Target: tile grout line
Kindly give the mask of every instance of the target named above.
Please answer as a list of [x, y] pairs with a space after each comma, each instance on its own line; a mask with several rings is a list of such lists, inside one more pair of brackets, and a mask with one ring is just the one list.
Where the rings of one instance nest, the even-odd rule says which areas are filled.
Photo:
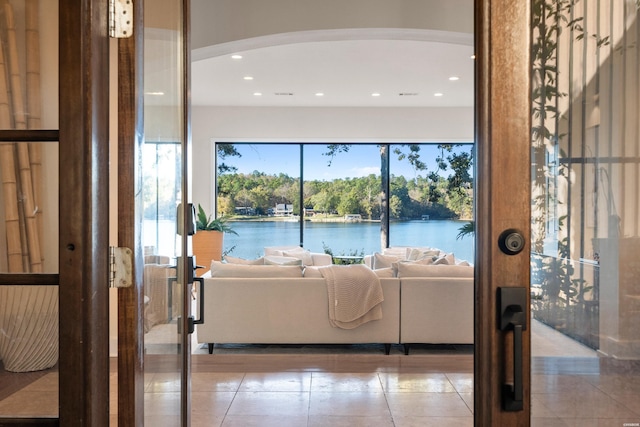
[[376, 374], [378, 378], [385, 400], [386, 405], [389, 412], [389, 417], [390, 415], [392, 425], [395, 427], [396, 425], [396, 421], [392, 412], [390, 406], [388, 399], [388, 392], [385, 388], [383, 384], [382, 379], [380, 376], [380, 372], [376, 373]]
[[229, 404], [224, 414], [220, 423], [220, 427], [222, 427], [223, 426], [225, 422], [231, 407], [236, 398], [241, 387], [246, 377], [247, 372], [243, 372], [242, 374], [242, 378], [239, 383], [235, 391], [234, 392], [233, 397], [229, 403]]

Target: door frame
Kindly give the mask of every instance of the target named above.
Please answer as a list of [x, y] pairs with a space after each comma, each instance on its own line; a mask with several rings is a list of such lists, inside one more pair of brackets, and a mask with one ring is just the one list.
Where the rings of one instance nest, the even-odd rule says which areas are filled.
[[100, 0], [59, 0], [59, 7], [59, 219], [59, 307], [59, 421], [61, 425], [109, 426], [109, 342], [108, 338], [109, 216], [109, 68], [108, 8], [108, 2]]
[[[499, 286], [517, 286], [529, 289], [530, 186], [530, 28], [530, 0], [514, 2], [510, 0], [475, 0], [476, 106], [476, 206], [475, 337], [474, 412], [476, 425], [528, 425], [530, 421], [530, 333], [528, 328], [523, 335], [523, 360], [524, 406], [521, 412], [503, 412], [501, 404], [502, 383], [508, 380], [507, 370], [512, 368], [512, 350], [508, 334], [499, 331], [497, 325], [496, 293]], [[518, 255], [506, 255], [499, 250], [498, 237], [503, 230], [513, 228], [522, 232], [526, 241], [525, 249]], [[121, 398], [143, 403], [141, 387], [126, 388], [129, 395]], [[185, 113], [184, 141], [190, 142], [190, 115], [188, 109]], [[138, 313], [132, 312], [130, 320], [138, 324], [143, 314], [137, 303]], [[184, 61], [185, 70], [189, 69], [189, 53], [187, 48]], [[185, 30], [189, 30], [188, 3], [185, 14]], [[184, 396], [181, 407], [188, 412], [189, 400]], [[189, 361], [185, 359], [184, 370], [189, 373]], [[527, 296], [526, 317], [530, 314]], [[136, 364], [122, 363], [130, 369]], [[190, 172], [186, 166], [185, 177]], [[185, 187], [182, 194], [189, 194]], [[183, 385], [188, 386], [188, 377]]]
[[143, 115], [144, 97], [144, 1], [135, 1], [133, 5], [133, 31], [130, 37], [117, 39], [117, 147], [117, 167], [112, 168], [117, 170], [117, 224], [118, 246], [132, 248], [134, 254], [132, 267], [133, 273], [133, 283], [131, 287], [118, 289], [118, 339], [118, 385], [118, 425], [144, 425], [144, 299], [143, 280], [144, 262], [142, 234], [143, 225], [142, 194], [142, 173], [141, 169], [144, 138], [144, 119]]

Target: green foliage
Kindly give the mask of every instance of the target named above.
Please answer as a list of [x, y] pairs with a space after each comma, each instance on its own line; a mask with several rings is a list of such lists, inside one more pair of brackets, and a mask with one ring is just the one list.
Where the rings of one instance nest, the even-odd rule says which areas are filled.
[[237, 245], [233, 245], [232, 247], [223, 251], [222, 256], [223, 259], [227, 256], [231, 254], [235, 249]]
[[323, 153], [323, 155], [330, 157], [329, 161], [328, 162], [328, 166], [331, 166], [332, 161], [338, 153], [346, 153], [348, 152], [351, 145], [349, 144], [328, 144], [327, 147], [327, 152]]
[[[360, 257], [364, 257], [364, 248], [359, 250], [355, 249], [349, 249], [348, 253], [342, 253], [337, 256], [347, 256]], [[333, 257], [335, 256], [332, 249], [328, 246], [327, 246], [323, 240], [322, 244], [324, 253], [329, 255]], [[345, 265], [352, 264], [354, 263], [347, 260], [334, 259], [334, 263], [337, 265]], [[362, 263], [362, 261], [359, 262]]]
[[[566, 107], [561, 108], [559, 100], [569, 96], [559, 88], [561, 70], [558, 55], [559, 40], [563, 31], [569, 31], [567, 37], [573, 43], [588, 39], [595, 41], [596, 50], [610, 44], [610, 37], [589, 33], [585, 30], [583, 17], [575, 17], [574, 10], [580, 0], [532, 0], [533, 41], [532, 46], [532, 92], [533, 190], [532, 205], [533, 209], [531, 275], [532, 283], [540, 286], [541, 294], [531, 301], [536, 317], [555, 327], [566, 328], [566, 319], [587, 306], [585, 302], [593, 288], [582, 278], [582, 274], [575, 270], [571, 252], [571, 246], [567, 215], [557, 216], [557, 211], [562, 211], [562, 194], [558, 189], [571, 186], [567, 164], [560, 160], [567, 157], [562, 149], [563, 139], [568, 135], [560, 130], [569, 128], [566, 117], [562, 114]], [[554, 233], [558, 251], [553, 254], [543, 254], [545, 238]], [[557, 230], [547, 227], [557, 221]]]
[[216, 145], [217, 149], [218, 167], [218, 174], [233, 172], [237, 171], [237, 168], [229, 165], [224, 162], [227, 157], [241, 157], [241, 154], [237, 150], [233, 144], [228, 144], [220, 143]]
[[196, 226], [197, 230], [215, 231], [219, 231], [224, 233], [228, 233], [237, 235], [237, 233], [228, 223], [226, 217], [213, 218], [213, 220], [211, 215], [207, 215], [206, 213], [200, 204], [198, 204], [198, 210], [196, 220]]
[[[420, 145], [416, 144], [403, 144], [399, 146], [395, 146], [394, 150], [394, 154], [396, 154], [399, 161], [407, 159], [412, 167], [417, 171], [422, 171], [427, 169], [427, 165], [420, 158]], [[410, 150], [408, 152], [404, 152], [402, 148], [407, 148]]]
[[[439, 153], [435, 159], [436, 169], [430, 171], [420, 154], [421, 144], [393, 144], [393, 153], [399, 161], [408, 161], [415, 171], [424, 173], [408, 180], [402, 176], [390, 176], [389, 206], [392, 218], [399, 219], [419, 218], [423, 215], [429, 215], [433, 218], [469, 218], [472, 213], [472, 182], [470, 171], [472, 164], [472, 152], [453, 153], [454, 144], [438, 144]], [[226, 172], [218, 175], [218, 214], [233, 215], [236, 207], [246, 206], [255, 209], [257, 215], [266, 215], [278, 203], [294, 204], [294, 213], [300, 214], [299, 197], [299, 179], [290, 177], [286, 174], [270, 175], [257, 171], [247, 174], [235, 173], [234, 169], [227, 167]], [[365, 177], [338, 179], [331, 181], [305, 181], [303, 191], [303, 207], [325, 215], [361, 214], [363, 218], [376, 220], [380, 218], [384, 206], [382, 202], [382, 178], [373, 174]], [[349, 152], [351, 144], [328, 144], [324, 155], [330, 157], [329, 166], [336, 155]], [[239, 155], [232, 144], [218, 144], [218, 155], [230, 156]], [[441, 174], [449, 169], [453, 172], [446, 178]], [[384, 149], [389, 145], [380, 145], [382, 159]]]
[[456, 240], [462, 239], [466, 236], [470, 236], [474, 234], [475, 232], [475, 221], [471, 221], [466, 223], [458, 229], [459, 231], [456, 237]]
[[[472, 211], [472, 188], [449, 189], [450, 185], [447, 179], [437, 174], [437, 183], [426, 177], [420, 175], [413, 179], [392, 176], [390, 186], [391, 190], [390, 203], [392, 218], [401, 219], [419, 219], [422, 215], [429, 214], [433, 219], [470, 218]], [[248, 206], [255, 209], [257, 215], [265, 215], [278, 203], [294, 204], [294, 212], [299, 212], [299, 179], [285, 175], [247, 174], [234, 173], [218, 176], [218, 214], [233, 215], [235, 206]], [[317, 215], [327, 216], [332, 215], [359, 214], [366, 219], [380, 219], [381, 181], [380, 176], [370, 175], [365, 177], [338, 179], [331, 181], [305, 181], [303, 206], [308, 209], [313, 209]]]

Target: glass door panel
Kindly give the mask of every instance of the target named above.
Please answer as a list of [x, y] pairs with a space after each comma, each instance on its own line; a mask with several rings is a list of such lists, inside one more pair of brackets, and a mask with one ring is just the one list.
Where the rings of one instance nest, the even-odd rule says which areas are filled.
[[[0, 13], [0, 36], [2, 40], [0, 94], [0, 216], [0, 425], [8, 418], [58, 418], [58, 359], [59, 355], [58, 300], [58, 236], [59, 232], [58, 197], [59, 193], [58, 164], [58, 1], [13, 0], [3, 3]], [[20, 141], [14, 143], [8, 133]]]
[[185, 160], [184, 85], [185, 72], [182, 59], [184, 54], [183, 1], [150, 2], [145, 6], [144, 53], [144, 97], [145, 139], [142, 170], [143, 180], [143, 204], [144, 220], [143, 239], [145, 250], [145, 262], [143, 276], [145, 303], [144, 321], [145, 425], [181, 425], [185, 415], [184, 404], [188, 391], [185, 387], [185, 358], [190, 357], [185, 345], [183, 319], [190, 314], [185, 312], [185, 289], [178, 265], [186, 250], [181, 233], [182, 225], [178, 211], [184, 202], [184, 178], [182, 165]]
[[640, 246], [640, 168], [639, 85], [638, 8], [636, 2], [623, 2], [586, 0], [579, 3], [537, 0], [533, 2], [534, 60], [533, 124], [531, 301], [532, 305], [532, 413], [534, 425], [576, 425], [595, 421], [599, 425], [637, 425], [640, 419], [640, 291], [638, 253]]

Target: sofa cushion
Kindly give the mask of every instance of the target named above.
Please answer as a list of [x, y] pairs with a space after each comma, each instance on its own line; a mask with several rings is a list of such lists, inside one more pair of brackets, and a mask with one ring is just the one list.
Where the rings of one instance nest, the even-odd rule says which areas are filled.
[[393, 267], [389, 267], [387, 268], [382, 268], [373, 270], [377, 277], [382, 278], [391, 278], [396, 277], [396, 271]]
[[453, 253], [448, 253], [450, 254], [445, 254], [434, 260], [434, 264], [437, 265], [455, 265], [456, 261], [455, 257]]
[[394, 256], [399, 258], [402, 259], [407, 259], [412, 248], [408, 247], [388, 247], [390, 248], [385, 248], [382, 253], [384, 255]]
[[283, 256], [283, 252], [286, 251], [293, 251], [298, 249], [302, 250], [303, 249], [299, 246], [295, 245], [291, 245], [287, 246], [278, 246], [264, 247], [264, 255], [267, 256], [272, 256], [270, 255], [279, 256]]
[[324, 253], [315, 253], [311, 253], [313, 261], [313, 266], [323, 266], [330, 265], [333, 263], [333, 259], [331, 255]]
[[392, 267], [396, 269], [397, 271], [397, 264], [400, 263], [414, 264], [423, 265], [434, 265], [435, 261], [433, 257], [426, 257], [426, 258], [415, 260], [401, 260], [397, 262], [393, 263]]
[[278, 265], [255, 265], [233, 264], [223, 263], [219, 261], [211, 261], [211, 277], [225, 277], [248, 278], [268, 278], [291, 277], [302, 277], [302, 269], [300, 266]]
[[315, 266], [305, 266], [303, 273], [303, 277], [321, 278], [323, 277], [319, 269], [319, 267]]
[[303, 265], [302, 260], [298, 258], [287, 256], [277, 256], [271, 255], [273, 256], [264, 256], [264, 265], [292, 265], [299, 266]]
[[310, 251], [301, 248], [294, 250], [286, 250], [281, 253], [285, 257], [292, 257], [301, 260], [303, 265], [314, 265], [312, 256]]
[[376, 252], [373, 256], [372, 269], [377, 270], [375, 269], [388, 268], [392, 267], [392, 264], [401, 260], [406, 259], [395, 255], [387, 255]]
[[264, 258], [262, 257], [252, 260], [235, 257], [229, 256], [225, 256], [224, 259], [227, 263], [234, 264], [255, 265], [264, 265]]
[[408, 255], [407, 259], [413, 261], [420, 260], [428, 258], [438, 257], [440, 255], [440, 251], [438, 249], [422, 248], [411, 248]]
[[473, 277], [474, 273], [474, 268], [470, 266], [446, 265], [424, 265], [413, 263], [398, 263], [398, 278], [417, 277]]

